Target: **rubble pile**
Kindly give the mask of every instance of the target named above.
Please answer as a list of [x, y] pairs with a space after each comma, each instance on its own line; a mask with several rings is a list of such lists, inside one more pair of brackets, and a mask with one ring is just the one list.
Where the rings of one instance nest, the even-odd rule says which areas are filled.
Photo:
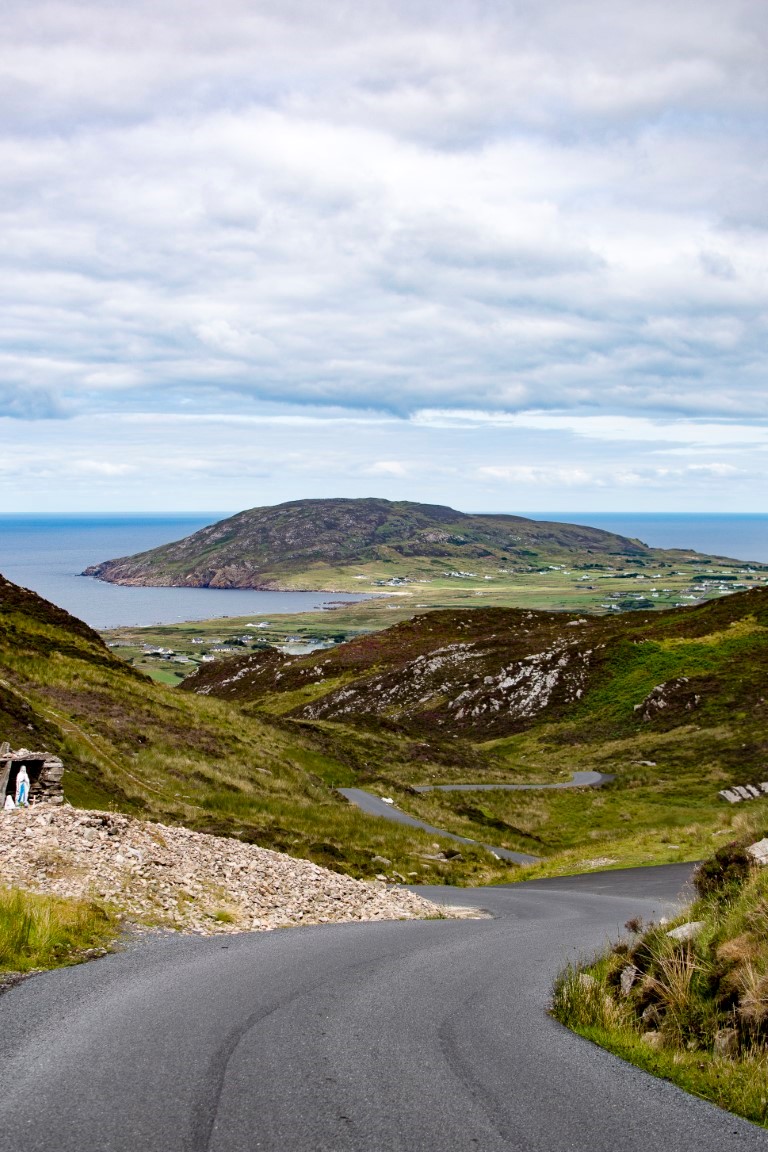
[[414, 919], [460, 912], [441, 908], [409, 891], [356, 880], [305, 861], [235, 840], [192, 831], [186, 828], [146, 822], [117, 813], [81, 810], [66, 806], [39, 806], [0, 814], [0, 855], [4, 885], [69, 897], [89, 897], [113, 905], [136, 923], [167, 927], [203, 935], [300, 925], [377, 920]]

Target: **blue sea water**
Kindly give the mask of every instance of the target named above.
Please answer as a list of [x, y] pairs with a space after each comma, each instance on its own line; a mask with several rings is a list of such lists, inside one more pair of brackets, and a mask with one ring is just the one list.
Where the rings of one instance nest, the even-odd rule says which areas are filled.
[[89, 565], [145, 550], [185, 537], [229, 513], [179, 514], [162, 515], [54, 517], [0, 516], [0, 572], [13, 582], [33, 590], [98, 629], [126, 626], [138, 626], [231, 616], [252, 616], [259, 620], [271, 614], [306, 612], [334, 602], [361, 600], [363, 596], [309, 592], [266, 592], [237, 590], [152, 588], [121, 587], [79, 575]]
[[[354, 601], [363, 597], [335, 594], [198, 589], [124, 588], [78, 575], [89, 565], [144, 550], [184, 537], [228, 513], [178, 514], [57, 517], [0, 516], [0, 572], [10, 580], [32, 589], [97, 628], [146, 625], [230, 616], [253, 616], [260, 619], [270, 614], [304, 612], [339, 600]], [[754, 514], [719, 515], [626, 513], [546, 512], [524, 513], [535, 518], [585, 524], [640, 539], [651, 546], [690, 549], [742, 560], [768, 562], [768, 515]]]
[[652, 547], [691, 549], [696, 551], [745, 561], [768, 562], [768, 514], [613, 513], [533, 512], [524, 514], [534, 518], [586, 525], [638, 539]]

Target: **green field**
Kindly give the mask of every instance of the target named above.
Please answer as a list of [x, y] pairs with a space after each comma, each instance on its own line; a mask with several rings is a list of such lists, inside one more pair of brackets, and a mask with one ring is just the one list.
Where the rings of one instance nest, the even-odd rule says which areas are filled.
[[[282, 645], [297, 642], [332, 644], [388, 627], [421, 612], [449, 608], [480, 607], [508, 607], [618, 615], [629, 610], [655, 610], [705, 601], [768, 582], [768, 568], [732, 563], [702, 565], [697, 561], [666, 569], [637, 567], [638, 575], [607, 571], [591, 574], [586, 581], [584, 570], [565, 568], [510, 577], [497, 572], [487, 580], [459, 580], [438, 575], [427, 583], [412, 583], [400, 588], [379, 588], [372, 583], [383, 575], [381, 564], [364, 566], [365, 580], [357, 582], [349, 570], [330, 570], [322, 574], [328, 587], [349, 591], [375, 590], [378, 598], [315, 612], [285, 615], [235, 617], [141, 628], [122, 628], [103, 631], [104, 637], [118, 655], [147, 671], [157, 668], [179, 679], [196, 668], [204, 654], [226, 659], [228, 646], [232, 653], [264, 643]], [[174, 656], [187, 657], [191, 664], [180, 664], [146, 653], [146, 647], [172, 648]], [[664, 572], [663, 578], [653, 579], [656, 572]]]

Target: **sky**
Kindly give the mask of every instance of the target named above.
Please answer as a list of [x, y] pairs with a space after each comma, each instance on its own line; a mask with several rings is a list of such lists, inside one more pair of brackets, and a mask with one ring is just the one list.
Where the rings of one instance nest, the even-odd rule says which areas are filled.
[[465, 510], [765, 511], [768, 459], [768, 5], [759, 0], [441, 0], [67, 0], [4, 0], [0, 108], [0, 512], [231, 510], [304, 497], [371, 495], [449, 504]]

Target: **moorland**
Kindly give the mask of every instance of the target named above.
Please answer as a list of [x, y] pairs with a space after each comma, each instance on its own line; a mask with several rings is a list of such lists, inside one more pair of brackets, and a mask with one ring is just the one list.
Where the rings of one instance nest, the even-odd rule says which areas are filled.
[[[4, 581], [0, 589], [0, 724], [12, 743], [53, 748], [66, 759], [66, 797], [80, 806], [110, 808], [244, 839], [291, 853], [357, 876], [459, 883], [492, 883], [526, 875], [699, 858], [729, 832], [739, 815], [717, 795], [729, 783], [759, 783], [768, 762], [765, 689], [768, 664], [768, 589], [751, 589], [687, 608], [594, 615], [493, 608], [430, 611], [332, 648], [293, 657], [266, 645], [203, 666], [178, 689], [154, 681], [114, 654], [94, 631], [33, 594]], [[358, 813], [335, 790], [357, 785], [394, 798], [405, 810], [451, 832], [541, 857], [534, 870], [520, 869], [473, 845], [463, 846]], [[596, 769], [615, 777], [600, 790], [459, 793], [414, 791], [413, 785], [459, 782], [560, 782], [579, 769]]]

